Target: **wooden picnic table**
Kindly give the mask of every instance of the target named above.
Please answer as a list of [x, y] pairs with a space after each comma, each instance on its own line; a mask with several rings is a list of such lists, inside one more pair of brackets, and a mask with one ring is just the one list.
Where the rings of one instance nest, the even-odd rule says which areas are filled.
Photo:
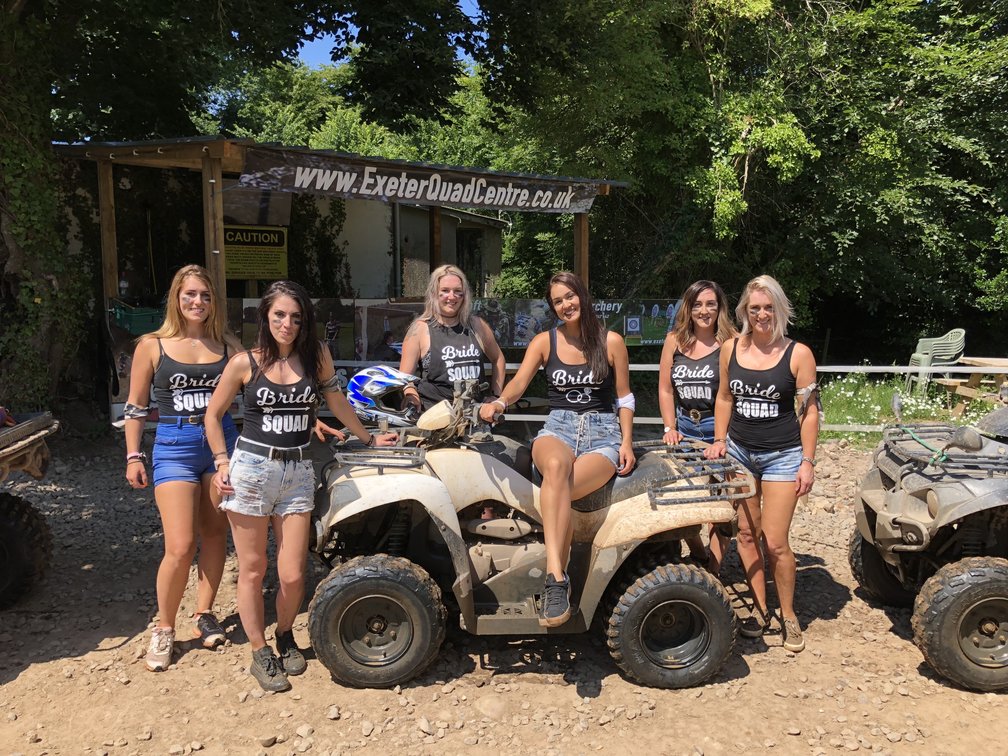
[[980, 398], [983, 394], [981, 387], [984, 380], [993, 380], [993, 393], [996, 395], [1000, 387], [1008, 378], [1008, 358], [961, 356], [957, 363], [967, 366], [989, 368], [989, 372], [976, 372], [969, 374], [967, 379], [955, 382], [953, 393], [959, 397], [958, 402], [952, 411], [953, 418], [961, 416], [965, 409], [968, 401]]

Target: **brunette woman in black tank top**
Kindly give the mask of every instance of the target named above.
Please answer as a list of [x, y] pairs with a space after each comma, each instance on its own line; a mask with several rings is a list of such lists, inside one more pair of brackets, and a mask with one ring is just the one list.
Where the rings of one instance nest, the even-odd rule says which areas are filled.
[[[225, 632], [212, 612], [226, 557], [227, 519], [216, 509], [220, 499], [212, 489], [213, 462], [204, 431], [203, 419], [206, 404], [223, 371], [227, 355], [241, 348], [237, 341], [224, 333], [217, 294], [206, 270], [197, 265], [186, 265], [175, 274], [167, 295], [165, 321], [158, 330], [141, 338], [133, 354], [129, 396], [125, 412], [126, 459], [125, 476], [132, 488], [144, 488], [149, 484], [147, 459], [142, 450], [143, 433], [150, 410], [150, 389], [153, 381], [159, 418], [152, 455], [153, 495], [161, 517], [165, 549], [157, 573], [158, 624], [154, 627], [145, 664], [152, 671], [162, 671], [171, 664], [177, 614], [184, 595], [189, 571], [198, 544], [198, 585], [195, 605], [196, 628], [205, 647], [211, 648], [225, 641]], [[228, 448], [233, 448], [236, 431], [228, 416]]]
[[[316, 403], [321, 400], [360, 439], [370, 445], [393, 445], [398, 437], [393, 433], [371, 436], [339, 389], [329, 349], [317, 339], [313, 305], [306, 290], [292, 281], [271, 283], [259, 303], [257, 344], [254, 349], [236, 354], [226, 366], [207, 410], [206, 430], [217, 468], [213, 483], [223, 497], [239, 562], [237, 597], [239, 615], [252, 650], [251, 673], [265, 690], [277, 692], [291, 688], [286, 676], [303, 673], [306, 663], [293, 637], [292, 627], [304, 597], [304, 575], [315, 478], [307, 447], [311, 437]], [[272, 523], [277, 549], [276, 641], [280, 659], [265, 642], [262, 586], [267, 566], [267, 531]], [[245, 388], [245, 423], [231, 460], [225, 448], [221, 419], [236, 394]]]
[[605, 330], [594, 311], [585, 284], [571, 272], [561, 272], [550, 278], [546, 299], [560, 325], [549, 332], [536, 335], [530, 343], [515, 377], [505, 386], [499, 398], [480, 406], [480, 417], [489, 423], [509, 405], [520, 399], [538, 369], [547, 367], [551, 414], [532, 446], [532, 459], [543, 478], [540, 494], [547, 569], [540, 625], [548, 627], [560, 626], [570, 618], [570, 582], [565, 571], [569, 559], [573, 533], [570, 503], [603, 486], [615, 473], [628, 474], [636, 463], [632, 447], [633, 395], [630, 391], [628, 355], [621, 335]]
[[[727, 298], [719, 285], [712, 281], [700, 280], [692, 284], [685, 290], [671, 331], [667, 334], [660, 359], [658, 393], [660, 410], [664, 424], [663, 441], [668, 444], [677, 444], [685, 437], [709, 443], [714, 439], [714, 407], [719, 385], [719, 350], [725, 341], [737, 336], [728, 307]], [[698, 534], [686, 540], [691, 557], [703, 564], [714, 574], [718, 574], [728, 541], [713, 524], [709, 528], [709, 551]]]
[[[768, 621], [764, 567], [759, 544], [764, 539], [769, 565], [773, 572], [783, 623], [784, 648], [796, 653], [804, 648], [803, 632], [794, 610], [796, 560], [787, 538], [798, 498], [808, 493], [813, 484], [819, 417], [816, 393], [816, 364], [809, 347], [786, 338], [787, 326], [792, 318], [792, 308], [780, 285], [770, 276], [762, 275], [749, 282], [735, 311], [742, 326], [742, 336], [726, 343], [722, 349], [720, 386], [716, 406], [715, 441], [704, 453], [709, 458], [723, 457], [727, 450], [750, 470], [757, 481], [757, 494], [740, 505], [738, 549], [752, 592], [756, 611], [742, 623], [740, 633], [747, 637], [760, 637]], [[795, 413], [795, 396], [804, 397]]]

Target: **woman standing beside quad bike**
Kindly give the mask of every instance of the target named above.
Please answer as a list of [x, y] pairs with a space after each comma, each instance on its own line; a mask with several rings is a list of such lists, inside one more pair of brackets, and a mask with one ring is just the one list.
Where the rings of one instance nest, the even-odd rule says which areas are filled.
[[532, 338], [517, 373], [496, 399], [479, 407], [480, 418], [489, 423], [521, 397], [537, 371], [542, 367], [546, 374], [550, 412], [543, 429], [532, 443], [532, 460], [543, 477], [540, 496], [546, 552], [547, 572], [539, 623], [547, 628], [562, 625], [570, 618], [570, 579], [565, 572], [573, 538], [571, 503], [603, 486], [615, 473], [626, 474], [634, 468], [635, 458], [632, 443], [634, 397], [630, 390], [628, 353], [621, 335], [605, 329], [594, 311], [585, 285], [575, 274], [566, 271], [555, 274], [547, 284], [546, 301], [561, 325]]
[[[755, 612], [743, 622], [739, 632], [749, 638], [760, 638], [769, 622], [764, 564], [759, 546], [761, 538], [765, 538], [768, 561], [773, 570], [783, 623], [784, 649], [799, 653], [805, 646], [801, 627], [793, 607], [797, 561], [787, 538], [798, 498], [812, 490], [820, 413], [818, 403], [815, 360], [809, 347], [786, 338], [787, 328], [792, 318], [792, 306], [777, 281], [766, 274], [752, 279], [745, 288], [735, 311], [742, 326], [741, 336], [724, 344], [720, 360], [720, 386], [715, 409], [715, 438], [704, 454], [710, 460], [729, 454], [747, 468], [757, 481], [756, 495], [740, 504], [738, 550], [754, 598]], [[795, 410], [795, 398], [801, 398], [799, 410]]]
[[[204, 412], [230, 354], [240, 349], [240, 345], [224, 333], [217, 309], [219, 298], [207, 270], [197, 265], [186, 265], [174, 275], [167, 298], [165, 320], [159, 329], [140, 338], [133, 356], [128, 402], [125, 407], [126, 479], [134, 489], [146, 488], [152, 476], [155, 500], [161, 517], [165, 546], [157, 577], [158, 624], [153, 630], [145, 664], [152, 671], [161, 671], [170, 666], [174, 644], [176, 616], [185, 590], [189, 569], [199, 541], [196, 623], [202, 644], [210, 649], [225, 641], [225, 632], [211, 610], [225, 566], [227, 522], [217, 508], [220, 498], [212, 489], [213, 461], [204, 429]], [[152, 384], [159, 417], [153, 451], [153, 467], [148, 477], [147, 457], [141, 450]], [[238, 433], [229, 415], [222, 413], [219, 447], [232, 451]]]
[[[671, 331], [667, 334], [660, 358], [658, 392], [660, 410], [664, 425], [663, 441], [673, 446], [685, 439], [694, 439], [710, 444], [714, 439], [714, 407], [719, 388], [721, 344], [738, 335], [731, 321], [727, 298], [720, 286], [713, 281], [701, 280], [693, 283], [684, 292]], [[709, 550], [705, 547], [699, 534], [686, 540], [691, 558], [708, 568], [712, 574], [718, 575], [727, 547], [727, 537], [712, 524], [709, 529]]]
[[[305, 288], [291, 281], [281, 281], [269, 285], [258, 306], [258, 334], [255, 348], [235, 355], [226, 365], [206, 411], [206, 435], [217, 471], [213, 480], [229, 520], [239, 562], [237, 595], [239, 615], [253, 652], [250, 671], [264, 690], [278, 692], [291, 688], [287, 676], [303, 673], [306, 663], [293, 638], [292, 627], [304, 595], [304, 572], [316, 474], [306, 453], [315, 423], [315, 408], [322, 398], [334, 415], [368, 446], [394, 445], [397, 434], [372, 435], [366, 430], [339, 389], [329, 349], [316, 338], [314, 307]], [[276, 600], [276, 642], [279, 659], [266, 643], [262, 586], [267, 564], [267, 531], [272, 521], [277, 548], [278, 590]], [[230, 456], [221, 419], [237, 392], [244, 391], [244, 420], [242, 432]]]

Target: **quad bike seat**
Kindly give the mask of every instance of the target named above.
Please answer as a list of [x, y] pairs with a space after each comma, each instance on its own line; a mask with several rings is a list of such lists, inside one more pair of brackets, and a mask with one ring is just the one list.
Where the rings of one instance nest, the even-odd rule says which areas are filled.
[[[615, 475], [602, 487], [582, 498], [572, 502], [572, 509], [581, 512], [591, 512], [606, 508], [613, 503], [647, 492], [649, 481], [668, 476], [668, 467], [658, 455], [650, 454], [643, 450], [634, 450], [638, 454], [636, 467], [630, 475], [624, 476]], [[533, 464], [530, 447], [510, 438], [502, 436], [494, 436], [492, 441], [481, 442], [473, 445], [478, 451], [501, 461], [538, 486], [542, 484], [542, 476]]]

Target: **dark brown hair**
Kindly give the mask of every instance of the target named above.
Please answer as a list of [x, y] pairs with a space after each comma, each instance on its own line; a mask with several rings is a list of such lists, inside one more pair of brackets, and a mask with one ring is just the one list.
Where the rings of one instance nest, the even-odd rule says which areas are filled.
[[551, 290], [554, 285], [560, 284], [568, 287], [578, 296], [580, 312], [579, 319], [580, 335], [584, 348], [585, 359], [596, 381], [601, 380], [609, 374], [609, 365], [606, 338], [606, 330], [595, 312], [586, 286], [580, 277], [570, 271], [562, 271], [551, 277], [546, 287], [546, 302], [556, 318], [560, 320], [552, 301]]
[[703, 291], [709, 289], [713, 291], [718, 305], [718, 312], [715, 333], [715, 337], [719, 344], [738, 335], [731, 318], [727, 297], [721, 287], [715, 282], [708, 280], [699, 280], [687, 287], [682, 296], [681, 304], [676, 316], [673, 328], [673, 332], [679, 349], [688, 349], [696, 339], [693, 329], [692, 308]]
[[299, 357], [306, 377], [314, 380], [318, 376], [320, 343], [317, 337], [316, 320], [314, 306], [306, 289], [293, 281], [278, 281], [271, 284], [264, 293], [257, 309], [258, 321], [257, 347], [261, 355], [260, 371], [264, 371], [277, 362], [280, 357], [278, 345], [270, 331], [268, 315], [274, 301], [283, 295], [293, 299], [301, 309], [301, 326], [293, 346], [293, 351]]

